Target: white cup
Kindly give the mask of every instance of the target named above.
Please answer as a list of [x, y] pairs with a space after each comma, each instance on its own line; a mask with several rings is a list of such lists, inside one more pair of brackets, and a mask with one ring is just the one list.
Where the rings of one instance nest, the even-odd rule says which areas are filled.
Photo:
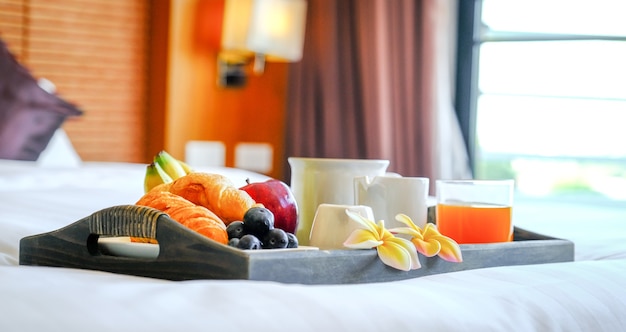
[[324, 250], [343, 249], [347, 249], [343, 244], [354, 230], [363, 227], [354, 221], [346, 214], [346, 209], [354, 212], [370, 220], [374, 220], [374, 216], [372, 210], [369, 206], [353, 205], [345, 205], [324, 203], [319, 205], [316, 211], [312, 225], [309, 240], [309, 245]]
[[319, 205], [323, 203], [332, 204], [355, 205], [355, 200], [353, 186], [353, 179], [357, 176], [369, 176], [384, 175], [389, 164], [389, 160], [363, 159], [308, 158], [294, 157], [289, 157], [288, 161], [291, 168], [291, 188], [298, 204], [298, 212], [299, 220], [296, 235], [301, 245], [310, 245], [308, 241], [314, 216]]
[[370, 177], [366, 176], [354, 177], [355, 204], [370, 206], [372, 208], [376, 222], [383, 220], [387, 229], [399, 227], [405, 227], [405, 225], [395, 220], [395, 216], [401, 213], [409, 216], [416, 225], [423, 228], [426, 224], [427, 220], [429, 179], [422, 177], [380, 176]]

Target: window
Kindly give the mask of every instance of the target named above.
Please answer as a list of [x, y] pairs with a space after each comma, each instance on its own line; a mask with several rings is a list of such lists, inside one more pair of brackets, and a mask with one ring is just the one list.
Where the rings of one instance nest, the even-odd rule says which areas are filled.
[[469, 148], [475, 177], [483, 179], [498, 178], [514, 178], [516, 182], [516, 205], [522, 217], [532, 217], [524, 213], [542, 213], [544, 218], [589, 218], [590, 222], [599, 217], [626, 220], [626, 129], [626, 37], [626, 23], [621, 15], [626, 11], [626, 2], [619, 0], [586, 1], [578, 0], [532, 0], [520, 1], [484, 0], [480, 1], [460, 1], [459, 59], [457, 109]]

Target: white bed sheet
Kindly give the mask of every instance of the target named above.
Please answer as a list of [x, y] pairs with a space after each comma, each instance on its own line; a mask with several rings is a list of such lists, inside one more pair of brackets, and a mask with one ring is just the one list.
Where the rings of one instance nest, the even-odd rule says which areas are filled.
[[[0, 331], [139, 331], [202, 331], [450, 331], [469, 330], [492, 331], [626, 331], [626, 250], [622, 244], [605, 241], [609, 235], [623, 234], [621, 227], [600, 232], [597, 239], [582, 226], [576, 231], [563, 232], [585, 252], [577, 251], [576, 262], [491, 268], [436, 275], [403, 281], [354, 285], [306, 285], [234, 280], [210, 280], [175, 282], [92, 271], [18, 265], [18, 247], [20, 238], [57, 229], [100, 209], [119, 204], [133, 204], [142, 194], [142, 179], [145, 165], [113, 163], [84, 163], [77, 167], [43, 168], [31, 163], [1, 161], [0, 166]], [[264, 176], [240, 170], [217, 168], [209, 170], [224, 173], [243, 186], [246, 176], [261, 181]], [[542, 232], [532, 225], [523, 225], [528, 229]]]
[[269, 282], [235, 281], [197, 281], [173, 282], [87, 271], [40, 267], [0, 267], [0, 293], [4, 299], [0, 303], [0, 313], [8, 319], [0, 319], [0, 331], [34, 331], [45, 325], [47, 331], [131, 331], [362, 331], [623, 331], [626, 326], [626, 260], [606, 260], [540, 265], [493, 268], [452, 273], [396, 282], [350, 285], [310, 286]]

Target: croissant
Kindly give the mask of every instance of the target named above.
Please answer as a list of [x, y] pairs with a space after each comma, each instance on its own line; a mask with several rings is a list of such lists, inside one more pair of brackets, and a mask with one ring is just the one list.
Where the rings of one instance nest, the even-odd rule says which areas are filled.
[[227, 225], [234, 221], [243, 220], [243, 217], [247, 210], [256, 205], [256, 203], [247, 192], [239, 189], [233, 184], [231, 180], [224, 176], [219, 174], [192, 172], [160, 188], [168, 188], [169, 192], [180, 196], [190, 201], [195, 204], [203, 206], [215, 213]]
[[[228, 237], [225, 225], [217, 215], [205, 207], [197, 205], [179, 196], [172, 193], [153, 189], [140, 198], [136, 205], [152, 207], [166, 213], [173, 219], [185, 226], [222, 244], [228, 244]], [[134, 241], [141, 242], [145, 242], [144, 240], [133, 238]]]

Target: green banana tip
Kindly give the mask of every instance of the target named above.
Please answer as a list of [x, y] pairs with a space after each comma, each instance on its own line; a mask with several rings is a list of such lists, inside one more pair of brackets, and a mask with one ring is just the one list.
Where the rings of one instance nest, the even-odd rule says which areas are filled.
[[156, 155], [160, 157], [168, 158], [173, 157], [167, 152], [168, 151], [162, 150]]

